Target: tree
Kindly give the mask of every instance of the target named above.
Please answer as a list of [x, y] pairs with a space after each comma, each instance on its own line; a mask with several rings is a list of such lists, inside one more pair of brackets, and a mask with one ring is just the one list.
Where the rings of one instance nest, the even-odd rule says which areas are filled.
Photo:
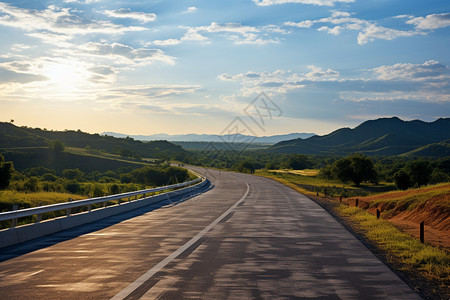
[[65, 150], [65, 146], [60, 140], [56, 140], [51, 143], [50, 148], [51, 149], [56, 153], [60, 153], [64, 151]]
[[11, 177], [14, 171], [14, 167], [12, 162], [5, 162], [4, 156], [0, 154], [0, 189], [7, 189], [10, 183]]
[[353, 172], [352, 176], [352, 180], [358, 187], [362, 181], [368, 181], [375, 182], [377, 179], [377, 174], [374, 167], [373, 163], [370, 159], [363, 155], [356, 154], [349, 157], [351, 164]]
[[282, 162], [281, 166], [286, 169], [301, 170], [311, 167], [311, 163], [305, 155], [298, 154], [296, 155], [292, 155]]
[[357, 187], [361, 182], [366, 181], [370, 181], [375, 182], [377, 179], [377, 174], [372, 161], [364, 155], [355, 154], [344, 158], [340, 159], [336, 161], [333, 165], [331, 169], [331, 174], [336, 178], [344, 182], [349, 181], [353, 181]]
[[411, 185], [411, 180], [407, 172], [403, 170], [401, 170], [394, 174], [394, 180], [395, 184], [398, 189], [404, 190], [408, 189]]
[[423, 185], [425, 185], [429, 183], [431, 175], [431, 169], [429, 165], [429, 162], [424, 160], [418, 160], [411, 162], [406, 165], [406, 169], [407, 169], [410, 177], [413, 184], [419, 187]]
[[349, 181], [352, 179], [353, 172], [351, 164], [351, 161], [347, 158], [343, 158], [338, 160], [332, 165], [331, 172], [331, 174], [336, 178], [344, 182]]

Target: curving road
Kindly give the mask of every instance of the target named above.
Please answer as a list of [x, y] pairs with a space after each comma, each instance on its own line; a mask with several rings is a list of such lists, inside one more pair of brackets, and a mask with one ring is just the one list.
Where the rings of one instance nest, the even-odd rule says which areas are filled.
[[311, 298], [334, 299], [421, 299], [415, 293], [333, 218], [313, 201], [283, 185], [268, 179], [243, 174], [197, 169], [210, 179], [212, 185], [204, 193], [167, 201], [151, 207], [59, 233], [36, 241], [0, 250], [0, 299], [241, 299], [286, 299]]

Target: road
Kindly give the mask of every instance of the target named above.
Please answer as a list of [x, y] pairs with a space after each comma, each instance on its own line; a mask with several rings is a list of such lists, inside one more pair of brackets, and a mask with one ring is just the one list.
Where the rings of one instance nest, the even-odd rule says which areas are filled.
[[212, 184], [205, 192], [188, 198], [175, 199], [146, 209], [115, 217], [60, 233], [15, 247], [0, 249], [0, 299], [248, 299], [296, 299], [300, 298], [329, 299], [421, 299], [413, 291], [338, 222], [313, 201], [283, 185], [268, 179], [243, 174], [206, 170]]

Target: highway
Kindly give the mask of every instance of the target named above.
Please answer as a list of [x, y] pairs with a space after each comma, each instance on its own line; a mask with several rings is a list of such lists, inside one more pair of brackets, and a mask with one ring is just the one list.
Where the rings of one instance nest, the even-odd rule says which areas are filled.
[[359, 241], [321, 207], [306, 197], [277, 182], [256, 176], [212, 170], [195, 169], [210, 178], [211, 185], [202, 193], [188, 197], [172, 199], [145, 209], [113, 217], [16, 246], [0, 249], [0, 299], [303, 299], [421, 299], [403, 281], [381, 262]]

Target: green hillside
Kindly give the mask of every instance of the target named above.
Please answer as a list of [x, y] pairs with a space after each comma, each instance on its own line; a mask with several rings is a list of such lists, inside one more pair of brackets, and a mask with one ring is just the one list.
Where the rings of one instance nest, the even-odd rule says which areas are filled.
[[115, 154], [125, 153], [133, 157], [156, 158], [169, 159], [167, 158], [183, 159], [188, 153], [179, 146], [166, 141], [155, 141], [145, 142], [137, 141], [131, 138], [115, 138], [111, 136], [102, 136], [98, 134], [91, 134], [80, 131], [73, 131], [69, 130], [63, 131], [55, 131], [43, 130], [38, 128], [18, 127], [10, 123], [6, 123], [0, 122], [0, 147], [4, 149], [22, 147], [48, 147], [53, 141], [58, 140], [64, 143], [67, 147], [88, 148]]
[[[366, 121], [353, 129], [347, 128], [342, 128], [323, 136], [315, 136], [305, 139], [299, 139], [284, 141], [276, 144], [269, 148], [268, 151], [279, 153], [324, 154], [344, 155], [356, 152], [360, 152], [370, 155], [397, 155], [408, 153], [422, 147], [432, 144], [438, 143], [450, 139], [450, 118], [442, 118], [432, 122], [425, 122], [417, 120], [411, 121], [404, 121], [396, 117]], [[435, 146], [433, 152], [428, 151], [416, 152], [419, 156], [424, 156], [429, 154], [435, 156], [446, 156], [445, 151], [445, 146]], [[439, 152], [443, 149], [444, 153]]]

